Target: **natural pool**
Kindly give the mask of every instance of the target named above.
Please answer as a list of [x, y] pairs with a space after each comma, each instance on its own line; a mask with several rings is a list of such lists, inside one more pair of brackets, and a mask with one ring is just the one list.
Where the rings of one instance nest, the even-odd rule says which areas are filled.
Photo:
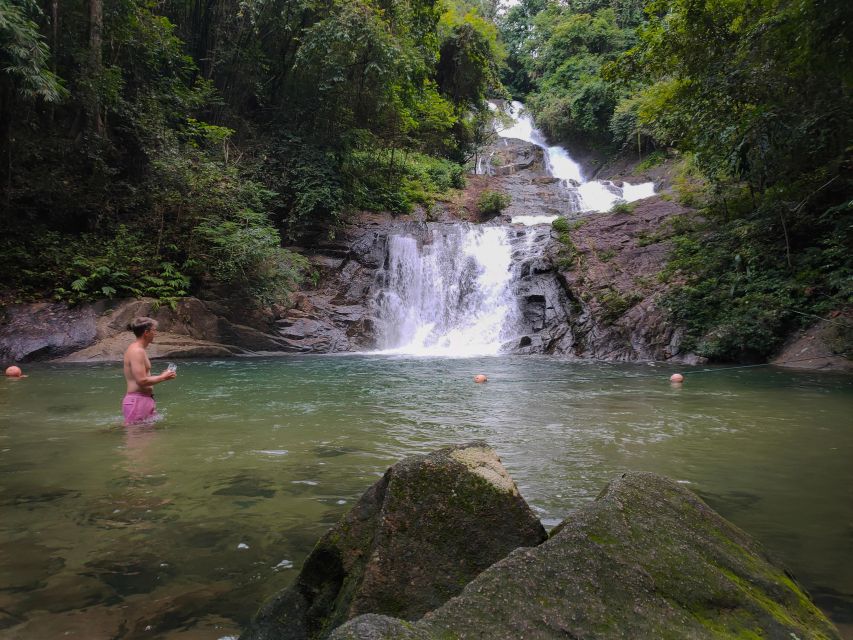
[[[164, 420], [152, 428], [122, 429], [119, 409], [124, 386], [120, 365], [29, 365], [26, 380], [0, 380], [0, 638], [122, 638], [215, 639], [235, 636], [264, 598], [290, 583], [314, 543], [395, 460], [444, 445], [482, 439], [495, 448], [524, 496], [548, 528], [597, 495], [608, 479], [626, 469], [655, 471], [685, 482], [722, 514], [765, 543], [842, 627], [853, 621], [853, 377], [758, 368], [688, 374], [683, 388], [669, 386], [670, 366], [569, 363], [543, 357], [448, 359], [349, 355], [179, 362], [178, 379], [155, 388]], [[473, 374], [487, 373], [488, 384], [473, 385]]]

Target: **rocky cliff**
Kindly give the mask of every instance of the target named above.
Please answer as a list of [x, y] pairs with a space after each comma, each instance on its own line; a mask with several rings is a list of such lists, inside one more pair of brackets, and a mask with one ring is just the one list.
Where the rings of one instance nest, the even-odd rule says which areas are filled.
[[[388, 258], [388, 238], [394, 234], [407, 234], [428, 243], [432, 227], [465, 221], [509, 227], [517, 275], [513, 288], [523, 322], [518, 340], [503, 347], [507, 353], [542, 353], [617, 361], [660, 360], [694, 363], [700, 360], [693, 354], [681, 352], [681, 329], [671, 324], [658, 303], [665, 290], [656, 277], [665, 266], [672, 223], [689, 211], [660, 195], [607, 214], [572, 214], [572, 194], [546, 172], [542, 149], [524, 141], [500, 140], [489, 154], [491, 175], [472, 176], [466, 191], [436, 207], [428, 221], [424, 215], [396, 219], [386, 216], [371, 215], [359, 217], [333, 242], [323, 243], [308, 255], [320, 275], [317, 287], [301, 290], [296, 305], [279, 320], [280, 331], [290, 350], [306, 352], [328, 352], [370, 349], [376, 344], [373, 301], [382, 286], [382, 272]], [[477, 195], [485, 190], [502, 191], [512, 197], [511, 205], [497, 219], [482, 221], [476, 209]], [[511, 224], [512, 216], [546, 216], [560, 214], [565, 216], [570, 229], [561, 234], [548, 224], [526, 227]]]

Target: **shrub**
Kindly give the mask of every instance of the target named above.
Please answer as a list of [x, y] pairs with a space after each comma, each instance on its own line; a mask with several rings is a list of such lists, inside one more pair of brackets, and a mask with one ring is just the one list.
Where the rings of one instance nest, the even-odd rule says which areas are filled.
[[405, 214], [410, 213], [416, 203], [430, 207], [435, 200], [451, 189], [465, 187], [463, 166], [451, 161], [418, 153], [404, 153], [398, 150], [394, 154], [393, 160], [390, 152], [368, 149], [349, 152], [343, 170], [349, 188], [354, 195], [354, 208]]
[[647, 157], [637, 164], [637, 170], [643, 171], [662, 164], [666, 159], [666, 155], [663, 151], [655, 150], [648, 155]]
[[499, 192], [486, 190], [481, 194], [477, 204], [478, 212], [483, 216], [492, 216], [500, 214], [511, 203], [511, 197], [507, 194]]
[[552, 227], [557, 233], [557, 237], [562, 246], [560, 248], [557, 255], [557, 266], [562, 271], [568, 271], [573, 267], [575, 258], [579, 255], [570, 234], [571, 229], [579, 226], [579, 220], [571, 224], [566, 218], [558, 217], [552, 223]]
[[611, 208], [610, 211], [612, 213], [630, 215], [628, 214], [632, 214], [636, 207], [636, 204], [623, 201], [615, 203]]
[[637, 292], [630, 292], [624, 294], [613, 288], [607, 288], [600, 292], [597, 296], [602, 308], [602, 319], [607, 322], [613, 322], [635, 305], [642, 299], [642, 295]]

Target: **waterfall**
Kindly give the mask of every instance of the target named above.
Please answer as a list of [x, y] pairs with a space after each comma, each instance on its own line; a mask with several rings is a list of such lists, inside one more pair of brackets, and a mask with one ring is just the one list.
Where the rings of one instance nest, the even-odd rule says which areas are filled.
[[[630, 202], [654, 195], [654, 184], [650, 182], [634, 185], [625, 182], [620, 186], [610, 181], [586, 181], [583, 176], [579, 164], [572, 159], [564, 148], [557, 146], [549, 146], [540, 131], [536, 129], [531, 117], [520, 102], [512, 101], [506, 112], [512, 120], [511, 126], [498, 128], [497, 132], [500, 137], [520, 139], [539, 146], [545, 152], [546, 166], [551, 175], [561, 180], [574, 196], [576, 211], [607, 211], [620, 202]], [[541, 216], [534, 217], [520, 216], [512, 221], [529, 225], [552, 221], [558, 216], [551, 216], [546, 219]], [[490, 102], [491, 110], [496, 111], [497, 107]]]
[[[551, 229], [533, 226], [552, 222], [557, 216], [533, 215], [513, 217], [513, 222], [528, 225], [524, 227], [431, 223], [409, 224], [388, 236], [384, 266], [378, 273], [372, 298], [372, 312], [377, 349], [383, 353], [459, 357], [489, 355], [529, 347], [554, 309], [546, 306], [546, 293], [536, 279], [540, 249], [548, 240]], [[615, 202], [639, 199], [654, 194], [653, 184], [634, 185], [584, 180], [580, 167], [563, 148], [548, 144], [520, 103], [514, 102], [511, 107], [512, 125], [498, 132], [501, 137], [522, 139], [544, 148], [548, 173], [562, 180], [569, 194], [568, 213], [609, 209]], [[492, 174], [491, 154], [478, 157], [475, 173]]]
[[374, 298], [375, 330], [378, 348], [384, 352], [420, 355], [472, 356], [498, 354], [505, 343], [515, 336], [519, 319], [518, 304], [510, 289], [513, 278], [512, 253], [508, 229], [504, 227], [427, 223], [417, 236], [405, 233], [389, 236], [385, 269], [380, 275], [379, 289]]

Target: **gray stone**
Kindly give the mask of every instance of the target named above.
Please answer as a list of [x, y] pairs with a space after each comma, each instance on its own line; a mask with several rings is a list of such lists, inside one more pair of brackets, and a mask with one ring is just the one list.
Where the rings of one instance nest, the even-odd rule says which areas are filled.
[[444, 448], [428, 455], [410, 457], [392, 466], [380, 481], [373, 485], [346, 516], [317, 543], [293, 585], [265, 604], [241, 639], [255, 640], [324, 638], [335, 627], [357, 615], [374, 612], [414, 621], [459, 593], [472, 578], [517, 547], [540, 544], [547, 537], [542, 526], [523, 499], [494, 452], [481, 442]]
[[578, 510], [556, 528], [547, 542], [535, 548], [517, 550], [472, 580], [460, 595], [408, 627], [376, 616], [356, 618], [332, 633], [331, 640], [425, 640], [486, 638], [490, 640], [539, 639], [591, 639], [670, 640], [731, 638], [838, 639], [838, 632], [785, 570], [774, 564], [752, 538], [714, 512], [697, 496], [671, 480], [648, 473], [627, 473], [610, 483], [595, 502]]
[[194, 298], [185, 298], [178, 302], [174, 310], [151, 299], [113, 300], [71, 308], [64, 303], [17, 305], [7, 309], [4, 322], [0, 326], [0, 361], [9, 362], [46, 359], [79, 362], [119, 360], [134, 337], [127, 328], [128, 323], [136, 316], [151, 316], [159, 322], [158, 338], [148, 349], [151, 358], [216, 357], [262, 353], [280, 353], [289, 349], [286, 341], [274, 333], [272, 326], [259, 328], [235, 322], [221, 315], [208, 304]]
[[71, 309], [64, 303], [14, 304], [6, 308], [0, 328], [0, 362], [7, 363], [49, 359], [61, 357], [88, 346], [97, 338], [97, 320], [99, 308], [91, 305]]

